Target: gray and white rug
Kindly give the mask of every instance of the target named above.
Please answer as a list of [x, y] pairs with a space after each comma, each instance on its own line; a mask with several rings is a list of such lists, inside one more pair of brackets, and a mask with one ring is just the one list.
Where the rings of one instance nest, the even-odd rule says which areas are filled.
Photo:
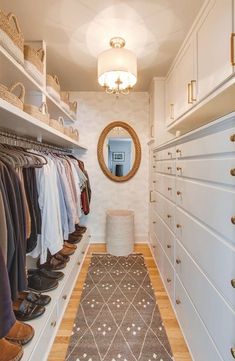
[[86, 279], [84, 285], [81, 300], [71, 336], [66, 358], [66, 361], [173, 361], [172, 353], [162, 320], [158, 308], [148, 272], [142, 254], [133, 254], [127, 257], [117, 257], [106, 254], [93, 254]]

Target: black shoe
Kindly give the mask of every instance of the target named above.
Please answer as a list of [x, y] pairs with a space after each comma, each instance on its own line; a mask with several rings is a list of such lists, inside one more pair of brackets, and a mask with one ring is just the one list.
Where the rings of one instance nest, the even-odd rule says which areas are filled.
[[79, 232], [85, 233], [87, 229], [87, 227], [83, 226], [81, 226], [78, 224], [75, 225], [75, 230], [77, 231], [81, 231]]
[[36, 275], [36, 274], [43, 277], [56, 280], [60, 280], [64, 277], [64, 273], [60, 271], [51, 271], [44, 269], [28, 269], [28, 275]]
[[58, 281], [53, 279], [47, 278], [43, 276], [41, 276], [37, 274], [33, 274], [28, 276], [28, 289], [31, 290], [38, 292], [47, 292], [56, 289], [58, 286]]
[[30, 292], [29, 292], [24, 291], [19, 293], [18, 299], [24, 300], [25, 299], [30, 302], [40, 306], [45, 306], [49, 304], [51, 300], [51, 297], [48, 295], [44, 295], [40, 293]]
[[28, 321], [37, 318], [42, 315], [45, 311], [45, 307], [37, 305], [26, 300], [17, 300], [13, 302], [13, 309], [16, 319], [20, 321]]

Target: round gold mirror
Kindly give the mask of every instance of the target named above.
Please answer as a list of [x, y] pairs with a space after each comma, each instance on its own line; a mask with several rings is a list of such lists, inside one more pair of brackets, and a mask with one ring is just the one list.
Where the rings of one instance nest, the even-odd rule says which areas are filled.
[[127, 181], [135, 175], [139, 167], [141, 159], [141, 146], [137, 134], [131, 126], [124, 122], [117, 121], [109, 124], [102, 132], [99, 138], [97, 150], [98, 161], [103, 172], [108, 178], [114, 181], [119, 182]]

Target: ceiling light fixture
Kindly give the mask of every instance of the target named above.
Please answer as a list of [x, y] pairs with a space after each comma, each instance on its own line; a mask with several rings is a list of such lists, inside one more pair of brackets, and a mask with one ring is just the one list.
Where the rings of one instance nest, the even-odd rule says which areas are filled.
[[119, 37], [115, 37], [110, 40], [111, 49], [105, 51], [98, 55], [98, 80], [99, 84], [103, 87], [108, 94], [129, 94], [130, 91], [137, 82], [137, 58], [135, 54], [129, 50], [124, 48], [125, 44], [125, 40]]

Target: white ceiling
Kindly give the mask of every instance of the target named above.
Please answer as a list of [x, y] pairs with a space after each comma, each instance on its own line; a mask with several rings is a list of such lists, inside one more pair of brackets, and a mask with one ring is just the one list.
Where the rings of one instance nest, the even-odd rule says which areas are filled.
[[109, 48], [109, 39], [115, 36], [122, 36], [126, 41], [126, 47], [136, 53], [138, 58], [138, 80], [135, 91], [146, 91], [153, 76], [164, 76], [186, 35], [204, 0], [101, 0], [0, 0], [0, 8], [7, 12], [12, 11], [18, 16], [26, 40], [38, 40], [43, 39], [47, 42], [48, 52], [47, 59], [49, 72], [58, 74], [63, 89], [80, 91], [101, 90], [97, 83], [96, 64], [97, 55], [102, 51]]

